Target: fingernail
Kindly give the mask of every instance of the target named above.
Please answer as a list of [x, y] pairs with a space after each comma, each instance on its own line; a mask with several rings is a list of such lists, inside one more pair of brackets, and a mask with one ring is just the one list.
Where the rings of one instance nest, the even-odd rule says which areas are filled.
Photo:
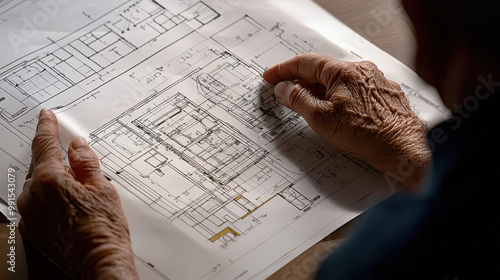
[[277, 84], [274, 91], [276, 96], [278, 99], [282, 99], [285, 91], [287, 89], [288, 85], [288, 81], [283, 81], [285, 82], [279, 82], [281, 83]]
[[48, 110], [44, 108], [42, 110], [41, 108], [40, 115], [46, 112]]
[[89, 146], [86, 140], [82, 137], [76, 137], [72, 142], [72, 146], [74, 150], [88, 150]]

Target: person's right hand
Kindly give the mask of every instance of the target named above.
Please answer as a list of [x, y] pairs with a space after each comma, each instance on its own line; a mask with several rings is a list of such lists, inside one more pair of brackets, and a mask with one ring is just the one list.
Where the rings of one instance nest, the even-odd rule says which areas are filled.
[[411, 109], [403, 92], [397, 83], [387, 80], [379, 69], [371, 62], [362, 62], [356, 63], [339, 61], [328, 57], [316, 54], [300, 55], [271, 67], [264, 73], [263, 78], [270, 83], [278, 84], [275, 88], [276, 98], [285, 106], [301, 114], [313, 130], [341, 152], [362, 160], [376, 169], [402, 182], [405, 189], [414, 189], [422, 179], [431, 160], [429, 147], [425, 136], [426, 126]]

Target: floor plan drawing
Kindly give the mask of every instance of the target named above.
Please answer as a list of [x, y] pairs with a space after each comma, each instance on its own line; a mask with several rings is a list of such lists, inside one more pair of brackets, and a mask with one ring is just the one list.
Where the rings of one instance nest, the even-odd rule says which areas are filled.
[[[134, 252], [140, 276], [146, 279], [263, 279], [332, 231], [392, 193], [383, 176], [365, 164], [340, 153], [319, 138], [298, 114], [280, 104], [273, 94], [274, 87], [262, 79], [263, 72], [272, 65], [301, 53], [322, 52], [344, 59], [356, 60], [352, 53], [318, 34], [303, 22], [285, 12], [287, 5], [277, 1], [255, 1], [181, 0], [109, 0], [104, 4], [97, 0], [60, 5], [61, 12], [47, 23], [47, 30], [62, 26], [65, 14], [84, 19], [69, 32], [57, 36], [48, 31], [39, 49], [26, 51], [0, 65], [0, 135], [5, 138], [0, 145], [1, 165], [15, 168], [21, 179], [27, 171], [30, 160], [30, 143], [37, 125], [38, 113], [41, 108], [51, 109], [59, 119], [60, 137], [63, 151], [74, 136], [84, 136], [99, 157], [103, 173], [116, 187], [120, 194], [130, 227]], [[439, 106], [419, 94], [426, 88], [417, 81], [407, 81], [401, 74], [400, 81], [412, 104], [423, 116], [430, 110], [441, 112]], [[0, 21], [16, 26], [23, 22], [12, 14], [21, 13], [21, 5], [36, 7], [33, 1], [0, 0]], [[310, 6], [309, 1], [293, 0], [298, 5]], [[350, 34], [342, 25], [337, 24], [338, 29]]]
[[[196, 87], [195, 79], [185, 79], [176, 85], [126, 112], [119, 118], [91, 134], [92, 146], [99, 153], [103, 165], [124, 181], [125, 187], [153, 209], [172, 221], [178, 219], [190, 225], [212, 242], [220, 239], [226, 246], [228, 240], [232, 240], [258, 225], [259, 219], [252, 215], [258, 208], [276, 197], [281, 197], [301, 211], [308, 211], [319, 197], [308, 198], [292, 187], [309, 174], [320, 184], [336, 185], [340, 189], [365, 170], [359, 168], [358, 173], [347, 176], [340, 171], [349, 164], [349, 160], [339, 153], [331, 154], [324, 148], [299, 135], [285, 141], [279, 148], [269, 151], [242, 134], [235, 128], [207, 112], [179, 92], [164, 101], [154, 102], [170, 91], [175, 92], [185, 83], [192, 83]], [[185, 178], [185, 188], [177, 187], [175, 193], [169, 190], [170, 183], [167, 179], [173, 171]], [[295, 157], [300, 168], [292, 173], [284, 168], [289, 157]], [[249, 226], [248, 220], [252, 220]]]
[[6, 121], [11, 121], [27, 112], [73, 87], [77, 86], [83, 90], [87, 90], [98, 87], [115, 78], [137, 64], [148, 60], [141, 53], [154, 53], [166, 47], [220, 16], [203, 2], [199, 2], [178, 14], [173, 14], [162, 6], [153, 1], [141, 0], [127, 4], [108, 14], [99, 21], [95, 21], [91, 26], [87, 27], [90, 31], [80, 36], [69, 36], [54, 49], [46, 51], [47, 54], [19, 60], [0, 72], [0, 114]]

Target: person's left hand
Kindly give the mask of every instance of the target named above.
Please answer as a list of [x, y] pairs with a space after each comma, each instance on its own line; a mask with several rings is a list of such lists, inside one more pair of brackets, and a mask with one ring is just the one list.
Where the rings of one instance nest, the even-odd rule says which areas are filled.
[[32, 160], [24, 188], [18, 199], [18, 209], [22, 217], [19, 226], [20, 233], [24, 239], [64, 269], [75, 279], [137, 279], [131, 246], [128, 226], [122, 209], [117, 191], [105, 178], [101, 173], [98, 158], [83, 138], [77, 137], [71, 142], [68, 152], [71, 169], [67, 169], [62, 162], [62, 156], [59, 140], [57, 119], [51, 111], [42, 110], [32, 146]]
[[377, 170], [395, 179], [392, 183], [400, 181], [407, 190], [417, 190], [431, 162], [431, 155], [426, 136], [426, 124], [413, 112], [407, 99], [398, 84], [387, 79], [375, 64], [367, 61], [361, 62], [349, 62], [341, 61], [322, 55], [311, 53], [294, 57], [271, 67], [263, 74], [263, 78], [270, 83], [277, 84], [275, 91], [276, 99], [285, 106], [299, 113], [316, 133], [341, 152], [364, 161]]

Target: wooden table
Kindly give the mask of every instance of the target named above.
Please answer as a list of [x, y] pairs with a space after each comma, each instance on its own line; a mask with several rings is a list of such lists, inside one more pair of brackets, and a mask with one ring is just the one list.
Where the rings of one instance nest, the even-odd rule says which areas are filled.
[[314, 0], [320, 5], [355, 31], [362, 36], [399, 60], [414, 70], [414, 55], [416, 48], [416, 41], [411, 22], [400, 3], [400, 0]]
[[[315, 0], [319, 4], [362, 36], [392, 55], [410, 67], [414, 69], [413, 56], [415, 49], [415, 39], [408, 19], [397, 0]], [[360, 217], [340, 228], [292, 261], [269, 278], [273, 280], [282, 279], [304, 280], [313, 279], [322, 261], [338, 247], [347, 238], [349, 231]], [[26, 251], [30, 279], [69, 279], [59, 269], [27, 244], [23, 248], [22, 243], [17, 232], [17, 249]], [[8, 228], [0, 221], [0, 244], [7, 244]], [[6, 268], [0, 271], [0, 279], [27, 279], [20, 274], [14, 275], [8, 274]], [[4, 263], [6, 246], [0, 246], [0, 260]], [[18, 268], [24, 267], [24, 263], [18, 263]]]

